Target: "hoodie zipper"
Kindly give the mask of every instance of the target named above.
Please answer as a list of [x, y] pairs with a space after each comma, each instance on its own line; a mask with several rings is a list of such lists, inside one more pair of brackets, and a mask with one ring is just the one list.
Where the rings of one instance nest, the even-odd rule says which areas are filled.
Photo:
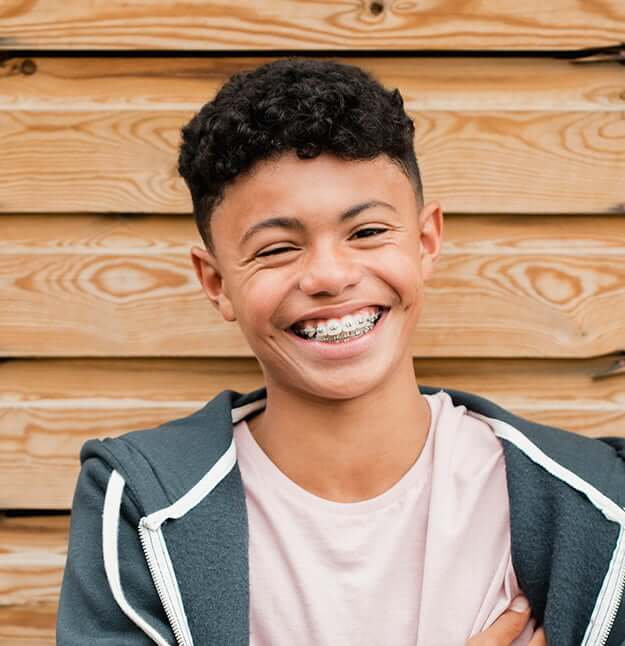
[[602, 596], [597, 606], [597, 616], [591, 619], [591, 626], [582, 644], [589, 646], [605, 646], [608, 640], [622, 601], [625, 588], [625, 528], [622, 527], [613, 559], [610, 566], [611, 572], [602, 591]]
[[604, 630], [598, 642], [598, 646], [605, 646], [614, 623], [623, 597], [623, 593], [625, 589], [625, 571], [621, 570], [619, 574], [619, 582], [617, 590], [611, 601], [610, 607], [607, 612], [607, 622]]
[[176, 577], [162, 531], [162, 525], [170, 519], [181, 518], [203, 500], [231, 471], [236, 464], [236, 446], [233, 438], [229, 447], [199, 482], [173, 504], [142, 517], [139, 522], [138, 529], [140, 540], [149, 570], [178, 646], [194, 646]]
[[160, 524], [152, 527], [146, 517], [142, 517], [139, 522], [138, 531], [141, 543], [148, 567], [159, 597], [168, 619], [178, 646], [194, 646], [186, 618], [175, 576]]

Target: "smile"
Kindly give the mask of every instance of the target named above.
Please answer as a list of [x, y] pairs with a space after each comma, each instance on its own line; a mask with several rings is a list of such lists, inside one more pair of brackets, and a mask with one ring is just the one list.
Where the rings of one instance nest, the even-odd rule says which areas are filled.
[[326, 343], [343, 343], [367, 334], [373, 329], [382, 315], [385, 308], [376, 306], [365, 308], [339, 318], [316, 321], [306, 321], [294, 324], [290, 329], [295, 334], [302, 339]]

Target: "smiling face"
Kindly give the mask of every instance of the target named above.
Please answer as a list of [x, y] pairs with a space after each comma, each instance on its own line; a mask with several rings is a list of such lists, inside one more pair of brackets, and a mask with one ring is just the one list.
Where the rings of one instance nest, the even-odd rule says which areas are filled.
[[223, 200], [212, 215], [211, 225], [215, 255], [200, 247], [191, 248], [192, 262], [206, 295], [228, 321], [237, 321], [263, 370], [268, 393], [273, 389], [326, 399], [344, 399], [362, 396], [413, 374], [411, 339], [422, 309], [424, 282], [430, 277], [442, 240], [442, 211], [437, 201], [418, 209], [412, 184], [402, 170], [384, 155], [368, 161], [346, 161], [327, 154], [304, 160], [289, 152], [275, 161], [263, 161], [226, 188]]

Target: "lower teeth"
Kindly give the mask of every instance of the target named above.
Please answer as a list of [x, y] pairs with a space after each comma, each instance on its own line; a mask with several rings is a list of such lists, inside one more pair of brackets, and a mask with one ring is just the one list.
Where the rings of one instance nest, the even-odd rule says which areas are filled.
[[319, 337], [314, 340], [322, 342], [329, 343], [337, 343], [349, 341], [352, 338], [360, 336], [367, 333], [373, 329], [373, 325], [372, 325], [347, 335], [341, 335], [333, 337]]

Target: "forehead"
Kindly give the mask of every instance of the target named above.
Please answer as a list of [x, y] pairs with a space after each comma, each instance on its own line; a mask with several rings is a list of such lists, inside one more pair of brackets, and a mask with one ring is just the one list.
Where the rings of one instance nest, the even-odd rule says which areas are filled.
[[250, 172], [239, 177], [224, 190], [224, 198], [214, 212], [211, 225], [215, 239], [225, 236], [229, 239], [238, 240], [243, 232], [256, 221], [275, 216], [296, 217], [303, 220], [310, 218], [318, 221], [322, 215], [334, 216], [356, 204], [375, 199], [390, 203], [397, 209], [406, 208], [410, 203], [415, 204], [412, 185], [398, 165], [385, 156], [379, 156], [371, 160], [344, 160], [332, 155], [324, 154], [312, 159], [299, 159], [295, 153], [289, 151], [277, 160], [265, 160], [258, 162]]

